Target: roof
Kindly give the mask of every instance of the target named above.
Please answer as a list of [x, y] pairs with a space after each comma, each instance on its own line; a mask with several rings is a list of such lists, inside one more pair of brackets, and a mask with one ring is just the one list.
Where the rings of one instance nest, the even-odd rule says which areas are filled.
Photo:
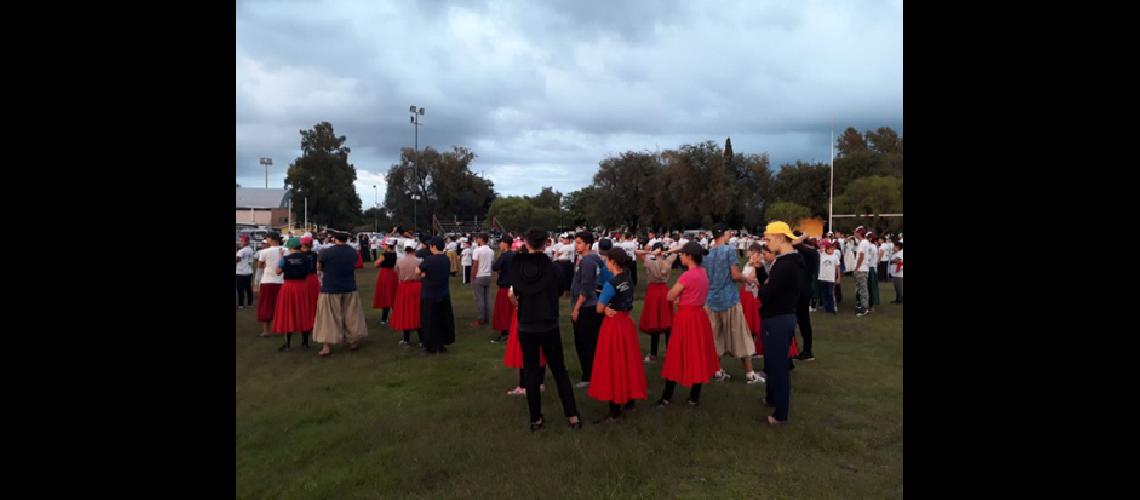
[[236, 209], [257, 209], [288, 208], [288, 195], [291, 195], [291, 190], [287, 190], [282, 188], [247, 188], [238, 187], [236, 190]]

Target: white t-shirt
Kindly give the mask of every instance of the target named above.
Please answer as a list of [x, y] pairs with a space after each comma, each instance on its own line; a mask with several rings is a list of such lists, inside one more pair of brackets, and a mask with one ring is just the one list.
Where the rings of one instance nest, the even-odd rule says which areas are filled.
[[[744, 268], [741, 272], [742, 275], [747, 278], [756, 276], [755, 269], [750, 264], [746, 264]], [[745, 289], [755, 297], [758, 297], [759, 284], [745, 283]]]
[[638, 244], [636, 241], [628, 240], [620, 243], [620, 247], [628, 254], [631, 259], [635, 259], [636, 257], [635, 251], [638, 249]]
[[741, 239], [735, 236], [729, 238], [728, 244], [733, 247], [735, 248], [739, 248], [738, 244], [741, 240]]
[[647, 242], [647, 246], [646, 249], [651, 250], [652, 250], [653, 245], [657, 243], [662, 241], [661, 239], [657, 238], [652, 238]]
[[458, 243], [454, 241], [446, 245], [446, 251], [451, 252], [457, 252], [458, 247]]
[[575, 254], [575, 246], [573, 243], [567, 244], [560, 244], [556, 244], [555, 260], [573, 261]]
[[863, 260], [856, 270], [856, 272], [868, 272], [870, 264], [874, 256], [872, 249], [875, 247], [868, 240], [864, 239], [859, 241], [856, 250], [855, 258], [857, 263], [859, 258], [859, 254], [863, 254]]
[[236, 264], [236, 275], [249, 275], [253, 274], [253, 269], [251, 265], [254, 258], [254, 252], [250, 247], [246, 246], [237, 251], [236, 256], [241, 259]]
[[700, 243], [701, 244], [703, 248], [708, 249], [709, 247], [709, 240], [706, 238], [701, 238]]
[[[903, 268], [902, 264], [903, 254], [903, 250], [900, 250], [892, 255], [892, 260], [888, 264], [888, 272], [891, 277], [896, 277], [903, 278]], [[898, 259], [899, 263], [894, 262], [894, 259]]]
[[820, 252], [820, 262], [818, 278], [820, 281], [831, 282], [835, 282], [837, 272], [839, 264], [839, 254], [837, 253], [829, 254]]
[[879, 262], [886, 262], [890, 260], [890, 256], [893, 250], [893, 243], [883, 243], [878, 247], [879, 253]]
[[461, 251], [461, 266], [471, 266], [472, 262], [472, 250], [469, 246]]
[[475, 273], [474, 278], [489, 277], [492, 275], [492, 267], [494, 259], [494, 252], [486, 245], [481, 245], [472, 252], [472, 261], [478, 261], [478, 268]]
[[877, 246], [873, 244], [868, 244], [868, 255], [866, 258], [868, 259], [870, 268], [877, 271], [877, 267], [878, 257], [879, 251]]
[[275, 270], [278, 263], [281, 258], [286, 255], [285, 247], [276, 246], [259, 250], [257, 256], [257, 261], [266, 263], [262, 274], [260, 284], [284, 284], [284, 276], [276, 274]]
[[592, 252], [596, 254], [599, 250], [599, 241], [595, 241], [592, 245], [591, 248]]

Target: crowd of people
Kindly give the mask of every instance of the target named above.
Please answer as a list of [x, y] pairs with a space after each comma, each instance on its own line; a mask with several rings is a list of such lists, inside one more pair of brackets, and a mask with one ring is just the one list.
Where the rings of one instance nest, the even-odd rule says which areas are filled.
[[[266, 247], [254, 252], [244, 237], [237, 252], [238, 308], [253, 307], [253, 286], [257, 285], [257, 314], [263, 337], [285, 336], [279, 351], [292, 351], [292, 334], [301, 334], [301, 347], [308, 350], [310, 339], [323, 345], [319, 356], [331, 356], [333, 346], [345, 342], [353, 352], [369, 334], [354, 272], [368, 263], [379, 269], [371, 307], [380, 310], [380, 324], [403, 335], [398, 345], [410, 348], [414, 331], [423, 355], [445, 354], [456, 339], [449, 281], [454, 278], [471, 287], [476, 319], [466, 326], [472, 331], [489, 326], [494, 343], [505, 344], [503, 365], [519, 372], [518, 384], [507, 393], [527, 398], [532, 432], [545, 426], [540, 397], [547, 368], [552, 373], [568, 425], [578, 430], [583, 425], [573, 389], [586, 389], [586, 395], [608, 405], [608, 411], [594, 423], [617, 422], [636, 410], [635, 401], [649, 399], [645, 368], [661, 360], [662, 391], [654, 406], [662, 409], [672, 404], [677, 383], [689, 388], [686, 405], [698, 406], [704, 384], [731, 380], [725, 356], [739, 359], [745, 384], [765, 384], [765, 404], [773, 408], [767, 422], [776, 426], [788, 422], [793, 360], [813, 361], [811, 312], [839, 313], [842, 277], [853, 275], [856, 284], [855, 313], [859, 318], [874, 312], [879, 303], [879, 282], [890, 277], [896, 292], [894, 304], [903, 303], [903, 234], [879, 236], [859, 226], [851, 237], [832, 232], [817, 240], [792, 231], [786, 223], [774, 220], [760, 235], [738, 234], [719, 224], [707, 232], [655, 234], [640, 242], [629, 232], [601, 235], [585, 230], [551, 236], [536, 228], [519, 237], [508, 233], [497, 239], [497, 257], [488, 234], [418, 238], [398, 228], [381, 237], [361, 236], [354, 244], [350, 234], [334, 231], [296, 236], [270, 233]], [[581, 379], [573, 384], [566, 368], [559, 325], [564, 298], [567, 303]], [[647, 286], [639, 318], [631, 317], [639, 267], [644, 267]], [[638, 334], [650, 335], [650, 351], [642, 354]], [[803, 340], [802, 351], [794, 333], [798, 327]], [[753, 365], [763, 358], [762, 370]]]

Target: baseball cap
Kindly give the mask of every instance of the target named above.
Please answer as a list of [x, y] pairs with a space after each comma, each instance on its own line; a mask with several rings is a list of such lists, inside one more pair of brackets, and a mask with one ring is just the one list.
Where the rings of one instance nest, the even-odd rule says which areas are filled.
[[791, 230], [787, 223], [782, 221], [773, 221], [766, 226], [763, 233], [766, 235], [769, 234], [781, 234], [790, 239], [795, 239], [796, 237]]
[[300, 239], [300, 244], [303, 245], [307, 245], [311, 246], [313, 242], [313, 238], [310, 236], [305, 236], [301, 238]]
[[289, 248], [300, 248], [301, 244], [302, 244], [300, 239], [295, 237], [291, 237], [287, 242], [287, 245], [285, 245]]

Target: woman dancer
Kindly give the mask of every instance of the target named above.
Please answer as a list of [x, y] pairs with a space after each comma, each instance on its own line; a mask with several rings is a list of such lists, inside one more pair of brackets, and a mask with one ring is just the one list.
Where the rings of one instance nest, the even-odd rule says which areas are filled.
[[673, 306], [667, 299], [669, 277], [674, 261], [678, 258], [676, 254], [663, 255], [664, 245], [660, 242], [656, 242], [652, 247], [652, 251], [636, 250], [637, 255], [643, 255], [645, 268], [648, 275], [648, 282], [638, 327], [641, 332], [650, 335], [651, 340], [650, 353], [645, 356], [642, 362], [651, 363], [657, 360], [658, 348], [660, 338], [664, 333], [666, 344], [669, 340], [673, 316]]
[[636, 329], [629, 314], [633, 304], [633, 292], [632, 277], [629, 269], [633, 262], [626, 251], [617, 246], [607, 253], [606, 265], [614, 276], [604, 286], [596, 306], [598, 314], [605, 314], [598, 336], [598, 343], [593, 362], [591, 383], [586, 391], [589, 396], [609, 403], [609, 413], [595, 423], [606, 423], [613, 422], [623, 417], [623, 410], [634, 411], [634, 399], [647, 399], [647, 383], [641, 358]]
[[284, 281], [276, 301], [273, 323], [273, 333], [286, 335], [286, 342], [277, 351], [282, 352], [289, 352], [292, 332], [302, 332], [302, 347], [309, 348], [309, 335], [313, 328], [316, 313], [307, 280], [311, 266], [310, 261], [311, 255], [301, 252], [301, 241], [297, 238], [290, 238], [287, 245], [291, 252], [279, 260], [274, 271], [276, 275], [283, 277]]
[[419, 331], [421, 327], [420, 301], [421, 287], [420, 276], [417, 271], [419, 261], [415, 255], [413, 247], [407, 246], [404, 255], [398, 260], [395, 267], [398, 280], [396, 296], [393, 305], [393, 311], [390, 328], [403, 333], [403, 339], [397, 344], [403, 346], [410, 345], [410, 331], [414, 330]]
[[381, 253], [374, 262], [374, 266], [380, 268], [375, 287], [373, 302], [373, 307], [382, 310], [380, 325], [384, 325], [388, 323], [389, 314], [394, 303], [398, 288], [399, 280], [394, 269], [397, 261], [396, 254], [387, 241], [382, 241], [381, 246]]
[[667, 295], [668, 300], [677, 302], [678, 308], [673, 320], [672, 335], [669, 340], [661, 374], [666, 381], [663, 394], [656, 404], [657, 408], [670, 405], [676, 385], [691, 386], [688, 404], [694, 406], [698, 405], [702, 384], [708, 383], [720, 366], [714, 342], [711, 321], [704, 309], [709, 287], [707, 272], [699, 265], [706, 251], [696, 242], [688, 242], [681, 249], [680, 261], [687, 270], [679, 278]]

